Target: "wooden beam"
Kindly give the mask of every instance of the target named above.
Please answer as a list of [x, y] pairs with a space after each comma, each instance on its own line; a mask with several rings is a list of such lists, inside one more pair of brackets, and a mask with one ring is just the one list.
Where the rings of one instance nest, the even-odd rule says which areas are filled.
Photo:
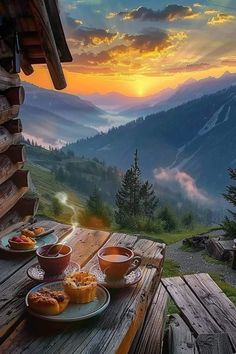
[[1, 153], [7, 150], [10, 146], [11, 145], [19, 143], [21, 141], [22, 137], [21, 133], [11, 134], [10, 133], [5, 126], [0, 126], [0, 153]]
[[19, 169], [23, 167], [25, 159], [24, 153], [24, 149], [23, 145], [12, 145], [5, 153], [0, 155], [0, 184], [4, 183], [7, 180]]
[[53, 34], [44, 1], [42, 0], [31, 0], [29, 3], [32, 13], [35, 19], [40, 38], [46, 61], [52, 80], [56, 89], [63, 89], [66, 87], [66, 83], [59, 56], [55, 42]]

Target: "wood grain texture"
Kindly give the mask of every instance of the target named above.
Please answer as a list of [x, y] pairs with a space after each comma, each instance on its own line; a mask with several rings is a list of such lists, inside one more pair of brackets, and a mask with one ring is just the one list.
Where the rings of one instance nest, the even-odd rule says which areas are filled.
[[223, 292], [212, 279], [208, 274], [202, 273], [204, 274], [198, 274], [188, 275], [184, 276], [184, 279], [188, 285], [192, 290], [199, 300], [218, 324], [223, 332], [227, 332], [233, 344], [235, 352], [236, 350], [236, 307]]
[[196, 339], [193, 335], [189, 328], [183, 320], [178, 314], [175, 314], [170, 316], [169, 325], [169, 336], [168, 334], [169, 340], [168, 339], [169, 345], [169, 354], [198, 354], [198, 351], [196, 343]]
[[[3, 340], [15, 325], [21, 320], [25, 313], [24, 299], [27, 293], [36, 283], [30, 280], [27, 276], [26, 272], [29, 266], [37, 262], [37, 260], [34, 253], [21, 258], [17, 265], [18, 269], [12, 267], [9, 257], [4, 260], [0, 259], [0, 267], [6, 270], [1, 275], [2, 281], [1, 285], [0, 308], [0, 340]], [[56, 235], [68, 244], [75, 239], [78, 247], [72, 253], [72, 259], [77, 261], [82, 259], [83, 263], [90, 259], [93, 255], [101, 246], [109, 236], [108, 232], [85, 230], [76, 230], [70, 237], [71, 227], [69, 226], [63, 225], [51, 222], [46, 223], [42, 222], [36, 224], [49, 228], [54, 227]], [[79, 257], [81, 248], [78, 246], [82, 243], [87, 244], [87, 236], [88, 238], [88, 246], [86, 254], [82, 252], [82, 257]], [[13, 270], [14, 268], [14, 273], [10, 274], [9, 268]], [[15, 263], [16, 254], [13, 259]], [[65, 235], [67, 233], [67, 238]]]
[[156, 292], [152, 301], [142, 329], [139, 334], [137, 343], [133, 343], [131, 353], [138, 354], [148, 353], [149, 354], [162, 354], [162, 346], [164, 331], [167, 315], [168, 294], [162, 284], [159, 284], [158, 288]]
[[[63, 89], [66, 87], [66, 83], [63, 72], [57, 48], [55, 42], [51, 26], [45, 4], [43, 0], [31, 0], [29, 4], [36, 23], [36, 25], [39, 35], [44, 56], [53, 82], [56, 89]], [[28, 57], [31, 58], [31, 52]]]
[[[144, 256], [143, 279], [136, 286], [121, 290], [111, 291], [111, 302], [108, 308], [99, 316], [81, 323], [70, 325], [60, 324], [56, 325], [45, 322], [40, 323], [33, 318], [26, 321], [21, 322], [3, 344], [1, 348], [2, 352], [27, 353], [72, 353], [87, 354], [92, 353], [96, 354], [105, 353], [127, 353], [131, 343], [131, 337], [126, 338], [129, 328], [132, 327], [132, 341], [138, 329], [136, 322], [137, 317], [141, 322], [144, 317], [150, 302], [153, 296], [152, 291], [158, 277], [157, 267], [146, 266], [146, 261], [152, 261], [147, 252], [153, 254], [153, 260], [156, 265], [162, 260], [162, 250], [151, 241], [147, 241], [148, 245], [145, 242], [146, 249], [142, 250], [142, 240], [139, 242], [136, 237], [119, 234], [113, 234], [106, 244], [116, 244], [128, 246]], [[84, 269], [89, 269], [98, 260], [96, 255], [86, 265]]]
[[236, 353], [233, 350], [228, 336], [227, 333], [220, 333], [216, 334], [203, 334], [198, 336], [197, 340], [197, 344], [199, 352], [199, 354], [232, 354]]
[[217, 333], [222, 332], [222, 330], [214, 319], [210, 315], [206, 308], [202, 304], [190, 288], [181, 277], [173, 277], [171, 278], [163, 278], [162, 283], [174, 301], [181, 311], [182, 316], [195, 335], [207, 333]]

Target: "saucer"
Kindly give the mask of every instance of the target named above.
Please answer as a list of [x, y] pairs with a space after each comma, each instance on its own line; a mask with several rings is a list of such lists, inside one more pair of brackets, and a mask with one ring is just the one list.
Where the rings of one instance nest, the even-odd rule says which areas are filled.
[[45, 274], [45, 272], [40, 266], [38, 263], [33, 264], [32, 266], [27, 269], [27, 273], [28, 277], [34, 280], [41, 282], [49, 282], [63, 280], [65, 276], [74, 272], [80, 270], [80, 266], [75, 262], [71, 261], [65, 270], [62, 274], [56, 275]]
[[138, 268], [132, 271], [132, 272], [121, 279], [112, 281], [111, 280], [107, 280], [105, 275], [101, 270], [98, 264], [96, 264], [90, 268], [90, 272], [96, 276], [98, 283], [108, 288], [125, 288], [133, 285], [137, 283], [141, 280], [142, 276], [142, 272], [140, 268]]

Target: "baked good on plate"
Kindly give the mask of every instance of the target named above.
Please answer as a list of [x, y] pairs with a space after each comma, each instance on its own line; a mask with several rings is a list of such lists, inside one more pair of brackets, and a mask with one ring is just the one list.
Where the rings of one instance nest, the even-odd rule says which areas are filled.
[[28, 237], [35, 237], [35, 234], [33, 230], [28, 229], [24, 229], [21, 231], [21, 235], [24, 235]]
[[33, 231], [35, 236], [39, 236], [38, 235], [45, 232], [45, 229], [42, 227], [36, 227], [31, 230]]
[[11, 248], [17, 250], [25, 250], [32, 249], [35, 247], [36, 243], [36, 241], [24, 235], [20, 235], [22, 236], [17, 236], [13, 237], [10, 239], [8, 241]]
[[65, 277], [64, 282], [64, 288], [66, 292], [69, 296], [70, 297], [70, 301], [74, 303], [87, 303], [92, 301], [96, 298], [97, 282], [95, 275], [85, 272], [75, 272]]
[[41, 289], [35, 292], [30, 293], [28, 297], [28, 300], [29, 308], [38, 313], [44, 315], [57, 315], [65, 310], [69, 302], [69, 298], [67, 294], [63, 291], [56, 291], [46, 288], [41, 288]]

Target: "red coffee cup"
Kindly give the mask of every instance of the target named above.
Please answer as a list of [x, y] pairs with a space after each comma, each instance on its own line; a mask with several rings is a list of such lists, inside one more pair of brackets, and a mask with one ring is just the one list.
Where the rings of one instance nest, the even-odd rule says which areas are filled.
[[58, 275], [62, 273], [66, 269], [69, 264], [71, 256], [72, 250], [73, 249], [69, 246], [64, 244], [60, 244], [52, 245], [54, 244], [50, 244], [41, 247], [36, 250], [38, 261], [41, 267], [45, 272], [45, 273], [53, 275]]

